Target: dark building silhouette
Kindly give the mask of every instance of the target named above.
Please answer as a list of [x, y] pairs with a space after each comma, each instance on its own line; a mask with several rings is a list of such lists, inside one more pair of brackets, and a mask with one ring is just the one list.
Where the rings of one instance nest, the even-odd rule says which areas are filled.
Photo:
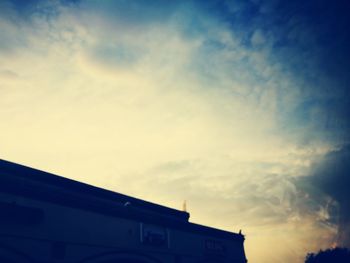
[[188, 222], [189, 213], [173, 209], [135, 198], [99, 188], [38, 170], [6, 161], [0, 160], [0, 263], [16, 262], [25, 263], [33, 262], [42, 263], [47, 262], [112, 263], [240, 263], [247, 262], [243, 246], [244, 238], [243, 234], [237, 234]]

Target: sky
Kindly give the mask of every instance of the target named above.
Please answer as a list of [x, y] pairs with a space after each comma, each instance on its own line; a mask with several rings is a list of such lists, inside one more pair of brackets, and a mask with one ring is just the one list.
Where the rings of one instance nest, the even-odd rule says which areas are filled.
[[0, 158], [26, 165], [115, 191], [179, 209], [186, 199], [191, 221], [235, 232], [241, 229], [246, 238], [245, 247], [248, 260], [253, 263], [302, 262], [307, 253], [334, 246], [350, 246], [350, 180], [348, 172], [350, 164], [350, 108], [349, 104], [350, 78], [350, 30], [349, 4], [345, 1], [302, 0], [288, 1], [269, 0], [155, 1], [39, 0], [1, 0], [0, 8]]

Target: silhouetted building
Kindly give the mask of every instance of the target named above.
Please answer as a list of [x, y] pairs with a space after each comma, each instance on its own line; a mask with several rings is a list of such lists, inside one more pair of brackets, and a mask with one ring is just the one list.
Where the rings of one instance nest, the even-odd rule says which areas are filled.
[[0, 263], [15, 262], [26, 263], [33, 262], [42, 263], [47, 262], [113, 263], [242, 263], [246, 261], [243, 243], [245, 237], [241, 235], [188, 222], [189, 213], [158, 205], [135, 198], [99, 188], [20, 165], [0, 160]]

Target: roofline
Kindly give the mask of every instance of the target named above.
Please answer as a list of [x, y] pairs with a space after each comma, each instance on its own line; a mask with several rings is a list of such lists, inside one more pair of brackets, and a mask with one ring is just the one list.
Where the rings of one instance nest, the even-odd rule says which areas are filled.
[[[77, 208], [129, 219], [139, 220], [141, 216], [143, 222], [163, 225], [192, 232], [203, 233], [220, 238], [244, 240], [243, 235], [217, 229], [188, 222], [189, 217], [189, 213], [149, 202], [136, 198], [100, 188], [36, 169], [14, 163], [0, 159], [0, 191], [14, 194], [30, 198]], [[44, 187], [38, 189], [38, 184], [42, 184]], [[131, 204], [127, 206], [123, 205], [127, 202]]]
[[189, 213], [168, 207], [160, 205], [147, 201], [112, 191], [94, 186], [74, 180], [33, 168], [15, 163], [0, 159], [0, 173], [3, 173], [20, 178], [61, 188], [82, 194], [91, 195], [100, 198], [123, 204], [123, 205], [127, 202], [140, 209], [146, 209], [156, 213], [165, 214], [176, 217], [177, 219], [184, 220], [189, 220]]

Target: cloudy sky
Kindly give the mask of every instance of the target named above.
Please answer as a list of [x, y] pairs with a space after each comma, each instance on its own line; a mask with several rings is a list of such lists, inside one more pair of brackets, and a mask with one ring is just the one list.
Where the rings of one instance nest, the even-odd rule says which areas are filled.
[[249, 262], [258, 263], [303, 262], [306, 253], [335, 245], [350, 246], [350, 198], [348, 169], [350, 165], [349, 129], [350, 56], [349, 5], [346, 1], [299, 0], [291, 1], [266, 0], [155, 1], [39, 0], [1, 0], [0, 6], [0, 158], [48, 171], [70, 178], [180, 209], [185, 199], [193, 222], [237, 232], [241, 229], [246, 236], [245, 248]]

